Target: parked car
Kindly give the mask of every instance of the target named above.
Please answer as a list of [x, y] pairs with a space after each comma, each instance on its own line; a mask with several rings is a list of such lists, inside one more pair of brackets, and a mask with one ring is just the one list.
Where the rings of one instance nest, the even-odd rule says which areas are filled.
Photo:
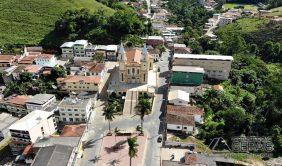
[[161, 143], [163, 139], [161, 135], [157, 138], [157, 142], [160, 143]]

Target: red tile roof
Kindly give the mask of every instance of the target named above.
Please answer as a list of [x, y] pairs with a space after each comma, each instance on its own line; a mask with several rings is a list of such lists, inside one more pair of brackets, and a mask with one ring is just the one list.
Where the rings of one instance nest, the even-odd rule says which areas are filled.
[[37, 56], [37, 59], [50, 59], [54, 57], [56, 55], [50, 54], [41, 54]]
[[97, 63], [97, 64], [93, 66], [88, 70], [95, 73], [101, 73], [105, 68], [105, 64], [103, 63]]
[[194, 116], [190, 115], [183, 116], [171, 114], [167, 114], [166, 119], [167, 123], [170, 124], [183, 125], [194, 126], [195, 124]]
[[204, 110], [205, 109], [194, 106], [185, 106], [171, 105], [167, 105], [167, 114], [173, 114], [181, 116], [181, 115], [185, 116], [183, 115], [202, 115], [204, 114]]
[[141, 57], [141, 50], [140, 50], [136, 48], [132, 49], [131, 49], [127, 51], [126, 50], [127, 63], [133, 63], [131, 62], [140, 63]]
[[82, 124], [78, 125], [65, 125], [60, 136], [65, 137], [80, 137], [82, 136], [84, 131], [86, 127], [86, 125]]
[[17, 96], [9, 98], [11, 99], [6, 100], [6, 103], [9, 104], [21, 106], [25, 106], [26, 101], [29, 99], [30, 99], [30, 97], [25, 95], [19, 95]]
[[14, 61], [16, 57], [13, 55], [0, 55], [0, 63], [10, 63]]
[[74, 76], [66, 76], [68, 77], [61, 79], [63, 78], [58, 78], [57, 81], [62, 81], [66, 83], [71, 83], [75, 82], [73, 83], [81, 82], [90, 83], [99, 84], [101, 80], [101, 77], [97, 76], [80, 76], [76, 75]]
[[26, 66], [24, 70], [25, 72], [34, 73], [38, 73], [42, 68], [42, 66], [38, 65], [29, 65], [27, 66]]

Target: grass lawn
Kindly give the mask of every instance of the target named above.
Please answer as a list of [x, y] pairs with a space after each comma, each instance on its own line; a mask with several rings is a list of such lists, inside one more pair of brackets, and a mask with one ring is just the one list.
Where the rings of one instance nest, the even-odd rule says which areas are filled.
[[209, 154], [211, 154], [211, 150], [207, 147], [208, 146], [204, 144], [203, 141], [201, 141], [195, 138], [190, 136], [186, 138], [182, 138], [172, 135], [174, 136], [172, 136], [168, 138], [170, 141], [181, 142], [190, 143], [194, 143], [196, 146], [196, 150], [197, 152], [201, 152], [201, 153], [205, 152]]
[[101, 10], [105, 11], [106, 16], [114, 13], [114, 10], [103, 5], [94, 0], [26, 0], [22, 1], [16, 0], [0, 0], [0, 45], [7, 44], [17, 44], [34, 45], [38, 45], [42, 41], [45, 36], [51, 32], [54, 28], [55, 23], [65, 11], [75, 9], [79, 9], [86, 8], [93, 12], [96, 11]]
[[226, 9], [229, 8], [229, 9], [233, 9], [238, 5], [243, 5], [244, 7], [244, 9], [251, 10], [257, 10], [257, 6], [250, 4], [246, 4], [232, 3], [226, 3], [222, 6]]
[[275, 8], [270, 10], [272, 12], [266, 15], [270, 16], [278, 16], [282, 17], [282, 7], [277, 7], [279, 8]]

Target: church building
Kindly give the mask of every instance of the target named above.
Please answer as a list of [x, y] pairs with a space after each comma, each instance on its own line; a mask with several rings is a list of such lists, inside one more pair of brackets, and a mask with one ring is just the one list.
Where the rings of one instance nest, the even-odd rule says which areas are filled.
[[121, 45], [118, 53], [119, 69], [119, 81], [123, 83], [133, 83], [146, 84], [148, 81], [148, 71], [153, 69], [153, 60], [152, 56], [148, 53], [146, 45], [141, 49], [139, 48], [130, 48], [125, 50], [122, 44]]

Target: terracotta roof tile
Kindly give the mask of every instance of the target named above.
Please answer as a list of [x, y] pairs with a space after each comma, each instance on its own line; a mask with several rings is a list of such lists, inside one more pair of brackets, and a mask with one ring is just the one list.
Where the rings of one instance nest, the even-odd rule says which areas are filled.
[[54, 55], [52, 54], [41, 54], [37, 56], [37, 59], [50, 59], [54, 57]]
[[13, 55], [0, 55], [0, 63], [9, 63], [14, 61], [15, 60], [15, 56]]
[[101, 77], [97, 76], [80, 76], [77, 75], [73, 76], [68, 76], [65, 78], [64, 79], [58, 78], [57, 81], [62, 81], [66, 83], [78, 82], [82, 82], [91, 83], [99, 84], [101, 80]]
[[131, 49], [127, 51], [126, 52], [127, 59], [127, 63], [133, 63], [131, 62], [140, 63], [141, 57], [141, 50], [140, 50], [136, 48], [135, 49]]
[[65, 137], [80, 137], [82, 136], [84, 131], [86, 127], [86, 125], [82, 124], [78, 125], [65, 125], [60, 136]]
[[105, 68], [105, 64], [101, 63], [97, 63], [97, 64], [93, 66], [88, 70], [92, 72], [98, 73], [102, 72]]
[[24, 70], [25, 72], [34, 73], [38, 73], [42, 68], [42, 66], [38, 65], [29, 65], [27, 66], [26, 66]]
[[185, 106], [171, 105], [167, 105], [167, 114], [173, 114], [177, 115], [176, 114], [181, 116], [181, 115], [185, 116], [183, 115], [202, 115], [204, 114], [204, 110], [205, 109], [194, 106]]
[[194, 126], [195, 124], [194, 116], [190, 115], [185, 116], [181, 116], [172, 114], [167, 114], [166, 120], [168, 124], [172, 124], [185, 125]]
[[19, 95], [15, 97], [11, 97], [10, 99], [6, 100], [6, 103], [15, 105], [24, 106], [25, 106], [26, 101], [29, 99], [30, 99], [30, 97], [25, 95]]

